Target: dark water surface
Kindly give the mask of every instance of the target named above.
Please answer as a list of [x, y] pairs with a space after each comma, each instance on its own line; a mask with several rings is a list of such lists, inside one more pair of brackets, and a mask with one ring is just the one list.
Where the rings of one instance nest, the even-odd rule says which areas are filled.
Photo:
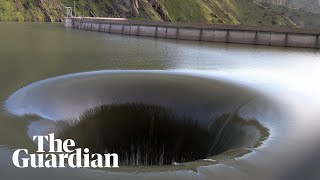
[[[194, 179], [314, 179], [319, 176], [320, 158], [319, 152], [320, 104], [320, 50], [303, 49], [182, 41], [106, 34], [102, 33], [66, 29], [60, 24], [0, 23], [0, 99], [2, 106], [0, 113], [0, 179], [132, 179], [132, 175], [138, 179], [184, 179], [188, 177]], [[100, 153], [108, 149], [104, 144], [109, 144], [122, 155], [122, 168], [97, 170], [91, 169], [19, 169], [14, 167], [11, 160], [12, 152], [16, 149], [22, 148], [34, 151], [36, 146], [29, 137], [33, 135], [46, 134], [54, 132], [66, 138], [71, 137], [79, 142], [79, 146], [88, 146]], [[129, 122], [130, 118], [138, 123]], [[91, 143], [98, 139], [100, 143]], [[108, 123], [103, 119], [111, 119]], [[136, 127], [131, 132], [131, 126]]]

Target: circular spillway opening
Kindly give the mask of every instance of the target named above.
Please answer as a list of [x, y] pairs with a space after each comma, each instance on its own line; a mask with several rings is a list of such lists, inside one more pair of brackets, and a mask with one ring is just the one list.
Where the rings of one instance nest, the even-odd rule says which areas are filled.
[[252, 145], [263, 129], [255, 120], [245, 120], [233, 113], [226, 113], [212, 119], [205, 124], [199, 124], [200, 120], [189, 116], [185, 114], [180, 114], [173, 111], [166, 107], [136, 103], [130, 103], [126, 104], [105, 105], [86, 111], [80, 118], [80, 122], [73, 126], [65, 129], [59, 138], [66, 139], [74, 139], [78, 146], [83, 148], [88, 147], [92, 153], [112, 153], [116, 152], [119, 156], [119, 161], [120, 165], [167, 165], [192, 161], [209, 158], [232, 149], [244, 147]]
[[76, 143], [76, 148], [89, 148], [91, 153], [118, 153], [120, 166], [144, 166], [182, 164], [215, 157], [225, 153], [228, 158], [233, 158], [235, 154], [229, 152], [239, 149], [247, 149], [258, 147], [269, 135], [268, 130], [253, 116], [249, 118], [243, 116], [243, 109], [247, 109], [251, 102], [262, 97], [259, 93], [232, 83], [195, 75], [182, 73], [161, 71], [98, 71], [100, 72], [81, 73], [59, 77], [37, 82], [19, 90], [7, 100], [6, 105], [9, 112], [20, 116], [35, 115], [40, 118], [29, 125], [29, 136], [50, 134], [55, 133], [56, 137], [63, 139], [73, 139]]

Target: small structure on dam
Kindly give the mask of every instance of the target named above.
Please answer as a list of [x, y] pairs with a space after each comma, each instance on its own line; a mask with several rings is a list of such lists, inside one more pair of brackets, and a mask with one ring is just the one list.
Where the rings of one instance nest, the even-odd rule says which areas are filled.
[[277, 27], [252, 27], [229, 25], [211, 25], [188, 23], [166, 22], [145, 21], [129, 20], [121, 18], [98, 18], [66, 17], [64, 21], [64, 26], [68, 28], [75, 28], [83, 30], [88, 30], [95, 31], [128, 35], [145, 36], [162, 38], [181, 39], [187, 40], [208, 41], [214, 42], [233, 43], [276, 46], [293, 47], [316, 48], [320, 48], [320, 29], [283, 28]]

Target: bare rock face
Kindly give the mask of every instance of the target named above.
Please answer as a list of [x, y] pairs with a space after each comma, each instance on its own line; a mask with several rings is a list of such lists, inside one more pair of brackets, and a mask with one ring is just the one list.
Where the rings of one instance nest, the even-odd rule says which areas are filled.
[[155, 10], [160, 16], [164, 21], [172, 21], [167, 10], [166, 9], [161, 3], [159, 0], [148, 0], [148, 1], [152, 6]]
[[139, 14], [138, 7], [139, 9], [139, 4], [138, 0], [128, 0], [126, 1], [131, 1], [132, 7], [131, 8], [133, 13], [131, 13], [135, 16], [138, 16]]
[[[139, 10], [142, 11], [144, 11], [146, 7], [151, 7], [153, 8], [155, 12], [157, 12], [164, 21], [171, 21], [171, 20], [167, 11], [164, 6], [163, 6], [159, 0], [114, 0], [113, 2], [116, 10], [121, 16], [126, 18], [131, 16], [136, 17], [140, 15]], [[148, 4], [151, 6], [146, 6], [146, 4]]]
[[120, 13], [122, 17], [135, 16], [139, 16], [139, 0], [114, 0], [114, 5], [116, 10]]

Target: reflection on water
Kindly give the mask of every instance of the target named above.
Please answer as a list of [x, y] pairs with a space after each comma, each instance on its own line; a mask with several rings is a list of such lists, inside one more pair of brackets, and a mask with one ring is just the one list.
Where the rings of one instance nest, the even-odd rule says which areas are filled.
[[[35, 146], [28, 136], [31, 127], [32, 131], [42, 132], [55, 129], [32, 116], [19, 116], [30, 110], [37, 110], [36, 114], [45, 119], [57, 120], [77, 117], [82, 110], [89, 109], [99, 98], [89, 101], [87, 96], [80, 96], [76, 101], [85, 103], [72, 103], [69, 107], [67, 99], [88, 91], [95, 91], [91, 94], [105, 94], [98, 89], [93, 89], [88, 86], [69, 93], [65, 91], [49, 91], [45, 94], [42, 88], [53, 88], [60, 89], [71, 82], [58, 79], [59, 83], [48, 83], [48, 87], [35, 85], [31, 91], [22, 99], [15, 99], [17, 106], [8, 108], [19, 112], [12, 115], [5, 110], [5, 102], [7, 98], [21, 88], [38, 81], [62, 75], [98, 70], [123, 69], [156, 69], [163, 70], [170, 69], [179, 73], [208, 78], [215, 82], [224, 82], [242, 87], [258, 94], [260, 98], [254, 98], [236, 113], [244, 119], [255, 119], [269, 130], [270, 136], [261, 146], [243, 149], [250, 152], [237, 152], [237, 158], [227, 159], [233, 151], [217, 156], [214, 161], [202, 160], [198, 161], [196, 165], [188, 169], [171, 166], [156, 167], [160, 172], [156, 174], [153, 167], [128, 169], [128, 174], [121, 172], [121, 179], [130, 179], [133, 172], [137, 178], [150, 179], [150, 176], [168, 179], [185, 178], [185, 177], [215, 179], [295, 179], [318, 179], [319, 157], [317, 153], [320, 148], [318, 141], [320, 122], [320, 115], [318, 109], [320, 102], [320, 87], [318, 82], [320, 63], [320, 50], [283, 48], [182, 41], [114, 35], [65, 29], [60, 24], [27, 24], [1, 23], [0, 28], [0, 99], [3, 103], [3, 107], [0, 112], [0, 169], [1, 178], [8, 179], [20, 179], [26, 176], [35, 179], [59, 179], [119, 179], [119, 172], [113, 172], [88, 169], [15, 169], [11, 162], [11, 152], [17, 148], [25, 148], [35, 151]], [[237, 89], [226, 88], [229, 93], [217, 97], [234, 99], [243, 98], [248, 96], [239, 96]], [[52, 97], [38, 108], [23, 105], [23, 99], [28, 97], [34, 103], [40, 102], [47, 97]], [[203, 94], [210, 94], [208, 88], [199, 88]], [[177, 99], [182, 105], [185, 99], [177, 94]], [[200, 106], [189, 107], [187, 112], [191, 112]], [[65, 100], [62, 107], [57, 95]], [[190, 90], [186, 92], [190, 98], [194, 97]], [[203, 109], [208, 104], [203, 103], [199, 109]], [[199, 95], [200, 99], [207, 99], [203, 96]], [[140, 97], [148, 97], [148, 93]], [[174, 78], [167, 78], [168, 82]], [[89, 105], [84, 108], [83, 104]], [[179, 91], [184, 92], [185, 88]]]

